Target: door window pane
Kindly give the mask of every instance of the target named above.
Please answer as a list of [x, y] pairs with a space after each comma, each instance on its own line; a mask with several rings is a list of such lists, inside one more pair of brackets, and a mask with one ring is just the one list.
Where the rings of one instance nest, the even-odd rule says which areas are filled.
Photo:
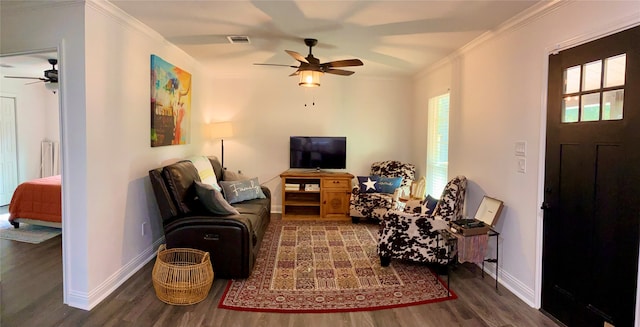
[[580, 80], [581, 66], [575, 66], [569, 68], [565, 70], [564, 77], [564, 94], [575, 93], [580, 91]]
[[624, 85], [625, 81], [626, 58], [626, 54], [616, 56], [605, 59], [604, 83], [604, 87], [610, 87]]
[[602, 120], [619, 120], [623, 118], [623, 111], [624, 93], [624, 89], [616, 90], [608, 91], [603, 93], [603, 107]]
[[600, 93], [594, 93], [592, 94], [587, 94], [582, 96], [582, 110], [581, 121], [596, 121], [600, 119]]
[[562, 118], [562, 122], [565, 123], [577, 122], [579, 115], [579, 101], [577, 95], [572, 97], [565, 97], [563, 103]]
[[602, 63], [603, 61], [599, 60], [594, 62], [588, 63], [584, 65], [584, 69], [583, 84], [582, 91], [587, 91], [592, 90], [599, 89], [601, 85]]
[[566, 123], [587, 122], [603, 120], [622, 120], [624, 115], [624, 92], [626, 68], [626, 53], [605, 58], [564, 69], [564, 93], [561, 122]]

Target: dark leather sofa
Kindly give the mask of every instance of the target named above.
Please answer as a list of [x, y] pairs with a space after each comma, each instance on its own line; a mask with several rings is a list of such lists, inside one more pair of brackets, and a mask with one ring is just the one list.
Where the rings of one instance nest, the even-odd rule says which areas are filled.
[[[241, 214], [226, 216], [219, 216], [207, 211], [197, 198], [193, 181], [200, 181], [196, 168], [190, 161], [181, 161], [167, 166], [149, 171], [149, 175], [160, 212], [164, 229], [167, 248], [181, 247], [198, 249], [209, 252], [216, 277], [232, 279], [249, 277], [258, 253], [260, 244], [270, 220], [271, 194], [268, 188], [261, 187], [267, 199], [256, 199], [232, 204]], [[209, 157], [215, 172], [216, 176], [223, 176], [220, 162], [214, 157]]]

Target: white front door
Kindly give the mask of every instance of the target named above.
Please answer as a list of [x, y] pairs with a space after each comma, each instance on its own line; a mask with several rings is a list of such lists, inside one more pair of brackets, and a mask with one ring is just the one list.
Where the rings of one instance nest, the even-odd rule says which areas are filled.
[[15, 98], [2, 96], [0, 104], [0, 207], [9, 204], [13, 193], [18, 184], [17, 161], [16, 123], [15, 104]]

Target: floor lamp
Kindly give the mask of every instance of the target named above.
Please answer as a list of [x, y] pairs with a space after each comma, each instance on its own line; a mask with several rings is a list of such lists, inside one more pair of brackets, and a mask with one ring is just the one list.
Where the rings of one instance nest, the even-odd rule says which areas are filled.
[[210, 134], [212, 139], [221, 139], [221, 165], [223, 169], [225, 169], [224, 162], [224, 138], [228, 138], [233, 136], [233, 131], [231, 122], [220, 122], [216, 123], [212, 123], [210, 127]]

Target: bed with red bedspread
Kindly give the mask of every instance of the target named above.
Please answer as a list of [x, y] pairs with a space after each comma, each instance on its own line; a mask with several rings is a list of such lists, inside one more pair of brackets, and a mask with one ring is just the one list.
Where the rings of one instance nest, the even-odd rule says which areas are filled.
[[14, 227], [18, 228], [21, 222], [25, 223], [55, 227], [61, 227], [61, 175], [57, 175], [48, 177], [36, 179], [22, 183], [15, 190], [11, 201], [9, 205], [9, 220]]

